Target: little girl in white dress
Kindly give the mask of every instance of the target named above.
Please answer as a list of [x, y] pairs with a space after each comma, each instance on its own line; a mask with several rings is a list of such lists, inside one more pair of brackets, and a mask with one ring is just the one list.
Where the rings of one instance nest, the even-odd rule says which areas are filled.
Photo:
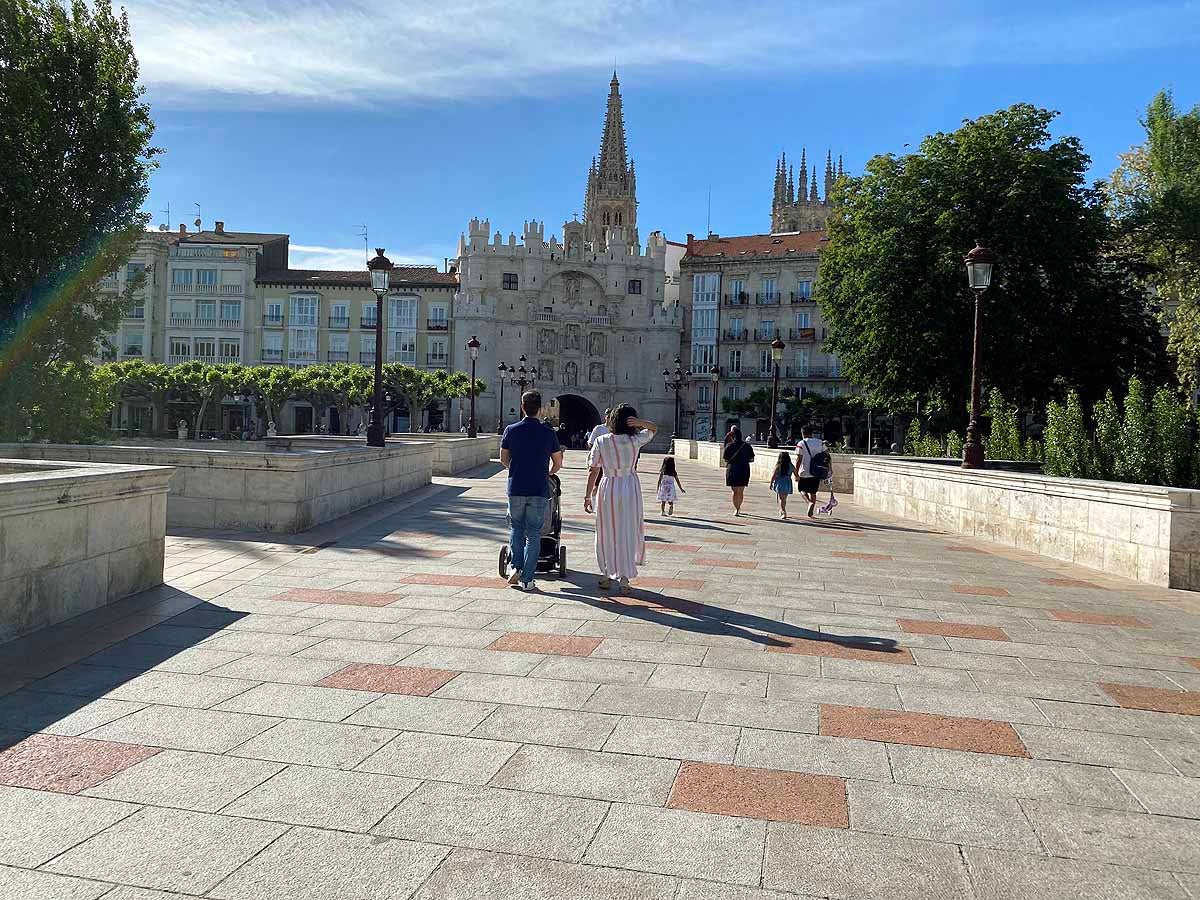
[[663, 461], [658, 480], [656, 497], [660, 502], [660, 514], [673, 515], [673, 509], [678, 493], [686, 493], [682, 488], [676, 472], [675, 459], [669, 455]]

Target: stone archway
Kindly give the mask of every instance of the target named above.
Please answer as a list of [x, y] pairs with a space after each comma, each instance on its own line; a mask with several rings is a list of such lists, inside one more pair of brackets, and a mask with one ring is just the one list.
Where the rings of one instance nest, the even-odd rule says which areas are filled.
[[577, 394], [562, 394], [555, 398], [559, 412], [560, 429], [572, 446], [576, 445], [576, 435], [585, 435], [602, 422], [601, 413], [592, 402]]

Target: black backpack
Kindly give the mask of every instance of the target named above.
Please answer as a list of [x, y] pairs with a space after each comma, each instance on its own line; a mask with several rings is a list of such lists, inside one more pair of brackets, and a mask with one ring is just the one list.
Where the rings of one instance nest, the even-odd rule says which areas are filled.
[[808, 467], [808, 472], [809, 476], [821, 480], [825, 480], [830, 476], [831, 464], [831, 458], [829, 453], [825, 449], [813, 456], [807, 444], [807, 438], [801, 444], [810, 457]]

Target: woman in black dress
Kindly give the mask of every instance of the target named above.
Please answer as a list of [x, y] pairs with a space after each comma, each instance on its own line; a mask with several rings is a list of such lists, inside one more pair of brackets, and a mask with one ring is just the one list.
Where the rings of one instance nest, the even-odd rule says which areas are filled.
[[739, 517], [745, 489], [750, 480], [750, 465], [754, 458], [754, 452], [752, 446], [744, 440], [739, 428], [735, 426], [731, 430], [723, 455], [727, 465], [726, 474], [726, 483], [732, 490], [732, 494], [735, 516]]

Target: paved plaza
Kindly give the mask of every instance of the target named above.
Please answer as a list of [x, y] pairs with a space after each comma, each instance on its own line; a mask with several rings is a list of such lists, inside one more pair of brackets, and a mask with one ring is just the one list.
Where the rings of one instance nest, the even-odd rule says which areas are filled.
[[544, 576], [530, 595], [503, 586], [495, 565], [504, 537], [504, 476], [495, 466], [290, 538], [180, 533], [168, 536], [166, 586], [0, 648], [0, 897], [16, 900], [435, 900], [780, 900], [796, 896], [861, 900], [1183, 900], [1200, 897], [1200, 603], [1193, 595], [1144, 586], [867, 512], [845, 499], [833, 519], [779, 521], [765, 484], [750, 487], [746, 518], [733, 519], [721, 473], [682, 461], [678, 517], [662, 518], [651, 500], [658, 458], [643, 460], [649, 561], [629, 598], [597, 590], [589, 518], [582, 513], [583, 454], [567, 453], [563, 527], [571, 571], [565, 579]]

